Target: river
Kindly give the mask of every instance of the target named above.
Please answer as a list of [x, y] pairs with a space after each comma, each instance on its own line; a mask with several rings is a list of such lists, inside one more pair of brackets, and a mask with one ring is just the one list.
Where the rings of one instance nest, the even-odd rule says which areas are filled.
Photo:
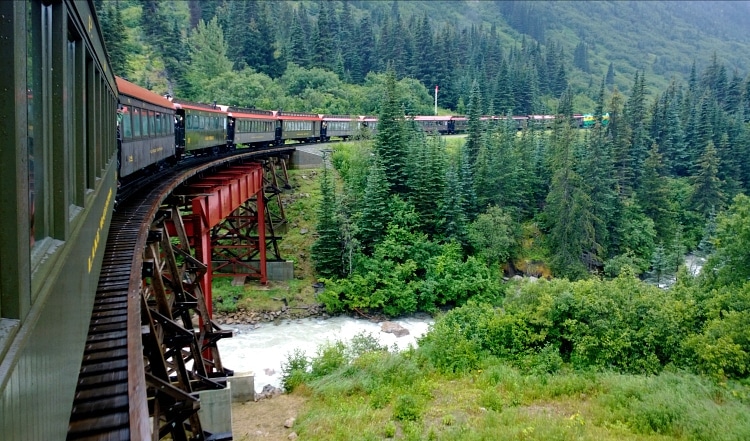
[[294, 350], [298, 348], [304, 351], [308, 357], [314, 356], [319, 346], [327, 342], [348, 341], [354, 336], [362, 332], [369, 333], [382, 344], [391, 347], [395, 344], [400, 351], [411, 345], [416, 346], [416, 340], [425, 333], [434, 320], [427, 316], [392, 320], [409, 330], [409, 335], [397, 338], [394, 334], [381, 332], [380, 324], [368, 320], [342, 316], [327, 319], [313, 318], [282, 322], [278, 324], [270, 323], [263, 323], [258, 326], [248, 325], [225, 325], [225, 329], [232, 329], [235, 335], [231, 338], [219, 340], [218, 345], [223, 365], [236, 373], [253, 372], [255, 392], [261, 392], [264, 386], [269, 384], [280, 388], [281, 376], [281, 365]]

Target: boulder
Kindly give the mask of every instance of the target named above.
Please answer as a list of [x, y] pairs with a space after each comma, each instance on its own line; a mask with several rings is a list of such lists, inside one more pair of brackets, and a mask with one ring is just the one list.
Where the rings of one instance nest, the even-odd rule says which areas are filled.
[[409, 335], [409, 330], [405, 328], [399, 324], [394, 322], [386, 321], [381, 324], [381, 332], [392, 333], [397, 337], [401, 337]]

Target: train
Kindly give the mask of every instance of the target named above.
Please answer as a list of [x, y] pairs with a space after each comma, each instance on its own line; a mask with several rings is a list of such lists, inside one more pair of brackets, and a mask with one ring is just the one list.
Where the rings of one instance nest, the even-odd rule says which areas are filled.
[[[186, 155], [217, 154], [235, 150], [239, 147], [262, 148], [282, 145], [286, 143], [312, 143], [327, 142], [333, 139], [347, 140], [354, 137], [371, 135], [377, 132], [377, 118], [373, 116], [331, 115], [243, 108], [219, 104], [198, 103], [164, 97], [140, 87], [122, 78], [116, 77], [120, 95], [118, 113], [121, 143], [120, 156], [120, 177], [125, 179], [130, 175], [164, 163], [174, 163]], [[426, 133], [444, 135], [463, 134], [469, 129], [467, 116], [405, 116], [412, 120]], [[555, 119], [554, 115], [525, 115], [521, 116], [482, 116], [482, 121], [498, 124], [511, 117], [512, 126], [520, 130], [531, 127], [545, 129], [551, 128]], [[597, 119], [590, 114], [574, 114], [572, 120], [573, 127], [591, 128]], [[610, 116], [606, 113], [602, 119], [602, 125], [607, 125]], [[168, 122], [174, 119], [173, 128]]]

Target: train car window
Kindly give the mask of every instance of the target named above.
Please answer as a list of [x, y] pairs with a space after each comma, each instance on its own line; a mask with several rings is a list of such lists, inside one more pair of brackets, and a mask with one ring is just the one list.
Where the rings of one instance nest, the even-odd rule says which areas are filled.
[[27, 77], [27, 140], [29, 211], [30, 247], [33, 248], [47, 235], [46, 208], [47, 193], [46, 188], [48, 175], [45, 171], [46, 155], [46, 143], [44, 129], [44, 111], [46, 106], [42, 95], [43, 74], [45, 67], [42, 41], [46, 41], [43, 37], [43, 33], [50, 28], [49, 18], [51, 7], [45, 6], [40, 7], [29, 4], [27, 8], [28, 13], [27, 20], [28, 37], [26, 73]]
[[80, 116], [77, 99], [81, 95], [76, 89], [76, 55], [81, 46], [77, 44], [77, 37], [74, 33], [74, 25], [69, 22], [68, 27], [69, 32], [67, 46], [67, 89], [68, 93], [71, 98], [68, 102], [66, 111], [69, 113], [68, 124], [69, 142], [68, 159], [68, 177], [67, 181], [69, 204], [74, 205], [77, 203], [77, 169], [78, 143], [76, 139], [76, 126], [77, 120]]
[[157, 132], [155, 126], [154, 117], [155, 119], [154, 111], [150, 110], [148, 112], [148, 135], [152, 137], [156, 136]]
[[142, 127], [141, 116], [141, 109], [133, 106], [132, 111], [133, 135], [136, 138], [140, 137], [142, 133], [141, 131]]
[[155, 134], [158, 136], [164, 135], [163, 131], [161, 113], [159, 112], [155, 112], [154, 114], [155, 128]]
[[124, 105], [121, 114], [121, 133], [124, 140], [130, 140], [133, 136], [132, 130], [131, 115], [130, 108]]

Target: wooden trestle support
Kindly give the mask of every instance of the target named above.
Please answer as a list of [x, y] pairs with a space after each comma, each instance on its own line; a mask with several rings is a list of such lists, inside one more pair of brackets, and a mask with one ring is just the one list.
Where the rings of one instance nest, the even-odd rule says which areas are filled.
[[[148, 242], [144, 254], [141, 295], [142, 337], [149, 412], [153, 419], [153, 439], [161, 439], [168, 435], [175, 440], [207, 440], [197, 414], [200, 404], [195, 392], [226, 388], [226, 378], [234, 373], [223, 366], [216, 343], [220, 338], [231, 337], [231, 331], [223, 331], [211, 319], [200, 281], [206, 276], [207, 266], [193, 257], [189, 239], [178, 207], [163, 207], [151, 225]], [[211, 439], [231, 439], [231, 433], [211, 435]]]
[[258, 269], [252, 274], [266, 283], [265, 256], [265, 221], [259, 219], [258, 213], [266, 213], [262, 167], [257, 163], [230, 166], [205, 178], [194, 179], [175, 190], [162, 207], [151, 226], [148, 243], [144, 252], [141, 296], [142, 308], [142, 336], [149, 411], [153, 419], [153, 439], [160, 439], [168, 435], [174, 440], [231, 439], [231, 434], [211, 434], [210, 439], [202, 429], [197, 413], [200, 404], [195, 392], [226, 387], [226, 379], [234, 373], [222, 365], [217, 345], [219, 339], [231, 336], [231, 331], [222, 330], [212, 319], [211, 288], [213, 256], [233, 247], [217, 247], [216, 229], [226, 231], [225, 237], [246, 241], [242, 260], [259, 257]]

